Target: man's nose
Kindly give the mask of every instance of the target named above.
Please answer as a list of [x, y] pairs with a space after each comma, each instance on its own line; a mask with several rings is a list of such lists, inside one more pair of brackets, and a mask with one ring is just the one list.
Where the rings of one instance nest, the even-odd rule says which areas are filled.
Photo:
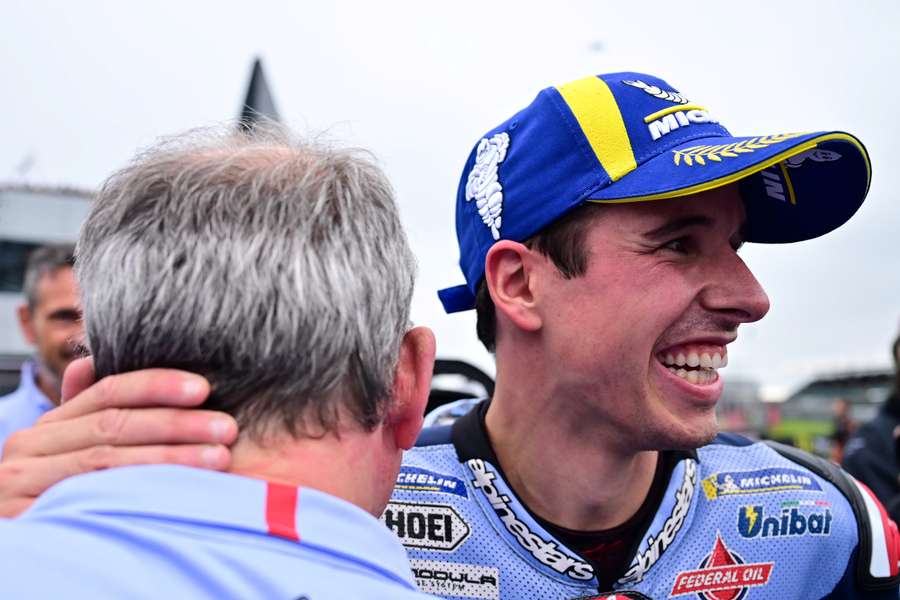
[[714, 281], [705, 288], [702, 300], [705, 307], [720, 314], [726, 314], [738, 324], [754, 322], [763, 318], [770, 308], [769, 298], [760, 284], [744, 262], [738, 255], [734, 254], [731, 259], [717, 266]]

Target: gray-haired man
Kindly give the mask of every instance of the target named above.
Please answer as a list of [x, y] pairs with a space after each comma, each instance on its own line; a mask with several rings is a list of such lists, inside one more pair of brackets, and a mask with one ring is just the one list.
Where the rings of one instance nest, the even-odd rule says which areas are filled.
[[20, 384], [14, 392], [0, 399], [0, 449], [8, 436], [13, 432], [33, 425], [38, 418], [59, 404], [62, 376], [67, 366], [76, 356], [76, 349], [82, 333], [78, 295], [73, 269], [74, 246], [70, 244], [42, 246], [32, 251], [27, 260], [23, 288], [25, 302], [18, 307], [17, 315], [23, 337], [35, 350], [33, 359], [22, 364]]
[[[99, 377], [148, 368], [181, 368], [205, 375], [212, 388], [205, 407], [231, 414], [242, 427], [227, 474], [165, 465], [116, 469], [74, 478], [55, 487], [19, 519], [0, 523], [0, 575], [8, 597], [57, 597], [77, 589], [80, 596], [95, 598], [418, 598], [402, 547], [377, 520], [391, 494], [403, 450], [413, 444], [421, 426], [434, 356], [434, 339], [429, 329], [408, 327], [415, 268], [386, 177], [360, 153], [297, 143], [278, 131], [248, 137], [201, 132], [178, 138], [144, 153], [106, 182], [82, 231], [77, 254], [87, 339]], [[54, 564], [54, 577], [46, 577], [46, 564]]]

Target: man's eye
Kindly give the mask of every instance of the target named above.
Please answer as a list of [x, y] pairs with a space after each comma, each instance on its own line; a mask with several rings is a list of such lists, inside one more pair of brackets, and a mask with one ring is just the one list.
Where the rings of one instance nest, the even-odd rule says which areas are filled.
[[686, 253], [688, 249], [687, 240], [684, 238], [679, 238], [670, 241], [664, 244], [661, 248], [666, 250], [670, 250], [681, 254]]

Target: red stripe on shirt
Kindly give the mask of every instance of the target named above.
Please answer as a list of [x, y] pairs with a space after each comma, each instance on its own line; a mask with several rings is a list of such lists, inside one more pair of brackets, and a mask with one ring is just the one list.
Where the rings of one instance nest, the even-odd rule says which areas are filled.
[[296, 511], [298, 492], [298, 488], [286, 485], [268, 482], [266, 498], [266, 512], [265, 516], [269, 534], [296, 541], [300, 540], [296, 527]]

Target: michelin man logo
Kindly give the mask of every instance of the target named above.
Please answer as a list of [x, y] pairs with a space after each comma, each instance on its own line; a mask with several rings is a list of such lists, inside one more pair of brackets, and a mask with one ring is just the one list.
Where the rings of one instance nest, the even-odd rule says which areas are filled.
[[502, 132], [491, 137], [482, 139], [477, 147], [475, 164], [469, 174], [465, 190], [467, 201], [475, 200], [477, 209], [483, 221], [490, 229], [494, 240], [499, 240], [500, 235], [502, 206], [503, 198], [502, 187], [498, 180], [498, 171], [499, 165], [505, 159], [510, 140], [508, 133]]
[[689, 100], [677, 92], [663, 90], [657, 86], [651, 85], [639, 80], [623, 80], [622, 83], [642, 90], [646, 93], [655, 97], [679, 104], [687, 104]]

